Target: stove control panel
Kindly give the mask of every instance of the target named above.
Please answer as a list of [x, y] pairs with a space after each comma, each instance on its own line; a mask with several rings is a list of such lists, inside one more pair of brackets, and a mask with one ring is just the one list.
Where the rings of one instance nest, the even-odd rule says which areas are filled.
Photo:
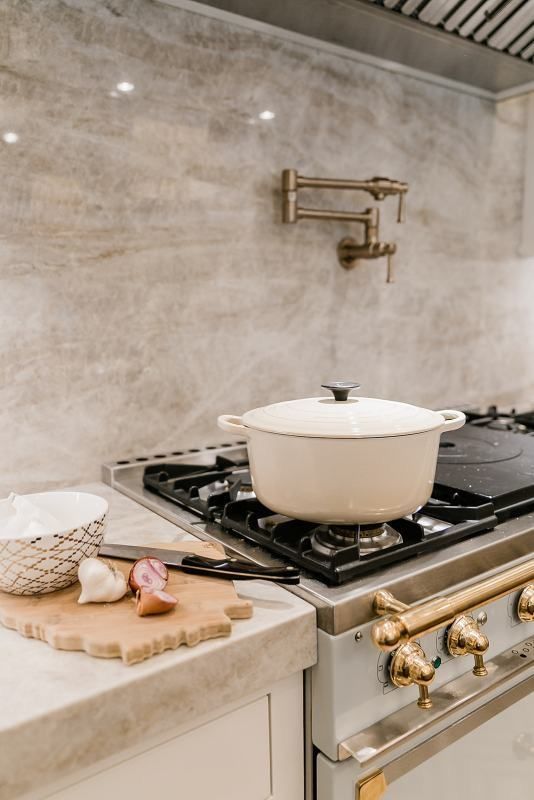
[[[315, 745], [331, 759], [337, 760], [337, 744], [407, 705], [419, 705], [422, 715], [432, 700], [432, 691], [464, 674], [472, 672], [483, 687], [487, 672], [486, 664], [499, 654], [534, 635], [534, 585], [518, 590], [465, 614], [459, 614], [436, 630], [421, 635], [387, 652], [378, 649], [374, 640], [373, 622], [336, 636], [318, 630], [319, 661], [312, 669], [312, 736]], [[519, 657], [527, 658], [528, 654], [518, 653]]]
[[417, 638], [433, 632], [443, 624], [447, 627], [445, 648], [454, 658], [469, 655], [474, 657], [473, 675], [482, 678], [489, 675], [483, 659], [491, 643], [475, 618], [467, 612], [483, 602], [496, 600], [512, 588], [521, 590], [515, 611], [521, 622], [534, 619], [534, 583], [525, 585], [530, 580], [534, 579], [534, 559], [505, 570], [501, 573], [442, 597], [437, 597], [412, 606], [407, 605], [385, 590], [378, 591], [374, 598], [374, 610], [382, 619], [374, 624], [371, 631], [374, 644], [383, 652], [395, 653], [389, 667], [392, 682], [397, 686], [419, 685], [418, 705], [423, 708], [431, 708], [432, 702], [427, 688], [434, 678], [434, 668], [419, 644], [417, 653], [410, 649]]

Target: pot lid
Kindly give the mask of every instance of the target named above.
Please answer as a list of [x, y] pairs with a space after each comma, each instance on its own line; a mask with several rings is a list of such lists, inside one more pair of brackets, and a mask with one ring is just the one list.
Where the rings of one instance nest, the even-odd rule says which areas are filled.
[[362, 438], [399, 436], [428, 431], [443, 426], [444, 419], [441, 414], [427, 409], [404, 403], [380, 399], [349, 396], [350, 391], [360, 387], [357, 383], [346, 381], [336, 381], [321, 385], [333, 392], [333, 396], [317, 397], [281, 402], [250, 410], [243, 415], [242, 422], [246, 427], [273, 433], [298, 436], [332, 438]]

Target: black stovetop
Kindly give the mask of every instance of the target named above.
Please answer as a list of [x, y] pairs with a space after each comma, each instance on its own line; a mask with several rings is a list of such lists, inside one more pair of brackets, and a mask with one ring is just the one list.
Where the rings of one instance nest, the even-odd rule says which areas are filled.
[[263, 546], [332, 584], [338, 584], [407, 558], [444, 547], [493, 528], [501, 521], [534, 509], [534, 414], [505, 415], [491, 407], [486, 414], [468, 413], [468, 422], [462, 429], [442, 435], [434, 489], [430, 502], [417, 514], [388, 523], [384, 537], [396, 536], [403, 541], [371, 552], [376, 533], [363, 526], [327, 528], [276, 514], [261, 504], [253, 495], [246, 447], [215, 456], [212, 464], [205, 466], [171, 463], [157, 464], [147, 467], [144, 474], [145, 487], [199, 515], [199, 517]]

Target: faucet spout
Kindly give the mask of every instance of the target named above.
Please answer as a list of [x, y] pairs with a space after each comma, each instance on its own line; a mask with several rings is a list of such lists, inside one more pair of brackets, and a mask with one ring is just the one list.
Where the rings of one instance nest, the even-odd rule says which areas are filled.
[[354, 239], [350, 237], [346, 237], [339, 242], [337, 250], [338, 259], [342, 267], [348, 270], [353, 269], [360, 259], [375, 259], [387, 257], [387, 271], [386, 282], [390, 283], [394, 282], [393, 268], [393, 256], [396, 252], [397, 248], [395, 243], [383, 242], [368, 239], [364, 243], [359, 243]]

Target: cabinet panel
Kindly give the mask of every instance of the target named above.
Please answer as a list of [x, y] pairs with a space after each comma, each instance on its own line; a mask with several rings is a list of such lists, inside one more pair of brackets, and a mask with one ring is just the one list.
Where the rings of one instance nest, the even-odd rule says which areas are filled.
[[114, 792], [131, 800], [145, 800], [159, 796], [170, 800], [186, 798], [192, 800], [267, 800], [271, 795], [271, 768], [269, 699], [265, 696], [141, 754], [100, 772], [76, 784], [49, 796], [49, 800], [93, 800], [97, 798], [112, 798]]

